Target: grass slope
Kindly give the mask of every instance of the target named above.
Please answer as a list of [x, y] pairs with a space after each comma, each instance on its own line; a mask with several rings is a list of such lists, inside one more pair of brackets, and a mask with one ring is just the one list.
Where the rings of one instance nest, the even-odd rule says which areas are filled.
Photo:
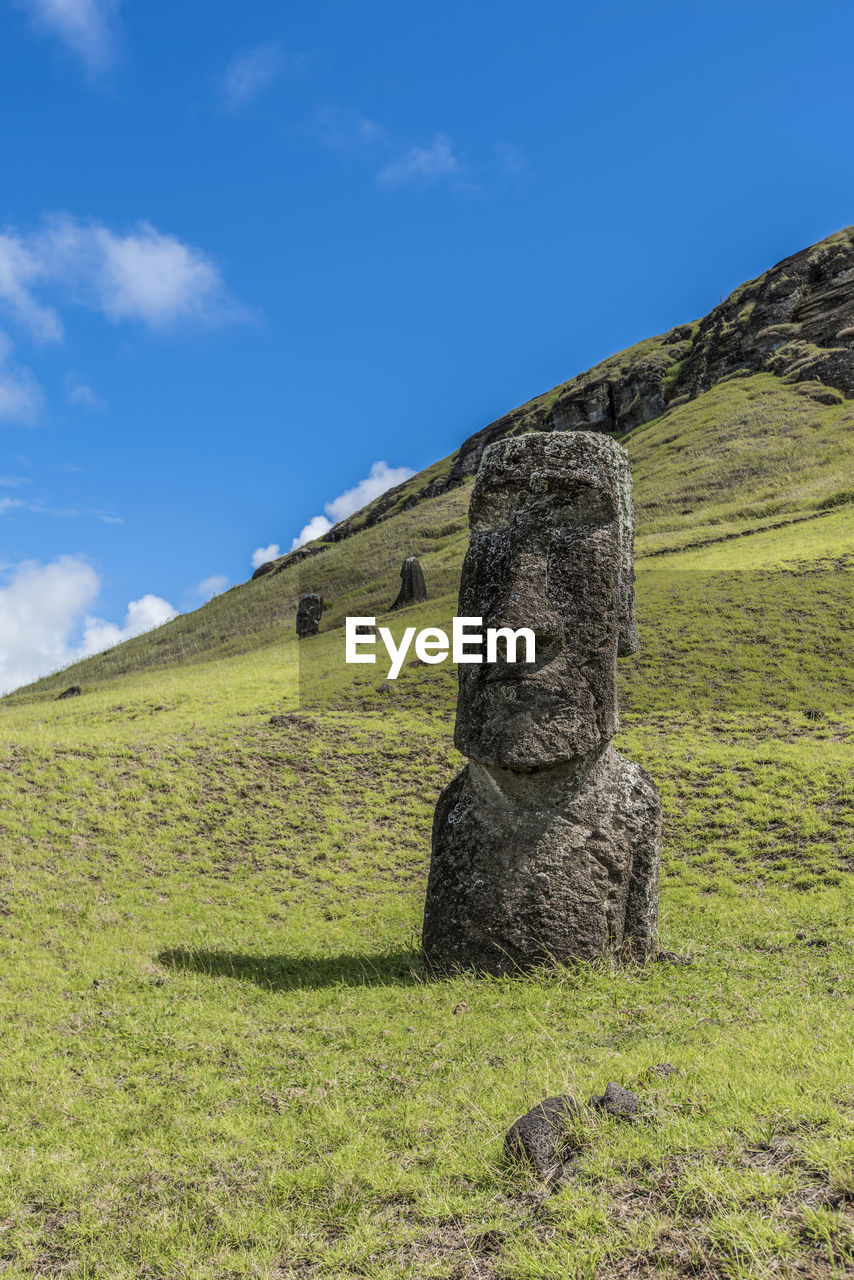
[[[792, 545], [794, 559], [854, 553], [854, 521], [849, 519], [854, 501], [854, 402], [826, 405], [815, 398], [811, 384], [792, 386], [767, 373], [725, 380], [696, 400], [676, 407], [624, 439], [633, 465], [638, 533], [637, 560], [799, 523]], [[235, 587], [193, 613], [182, 615], [159, 629], [43, 679], [7, 698], [6, 703], [40, 699], [75, 683], [87, 685], [148, 669], [216, 659], [284, 642], [292, 636], [297, 600], [305, 591], [320, 591], [326, 602], [324, 631], [340, 627], [347, 613], [385, 614], [398, 591], [401, 560], [413, 553], [421, 558], [431, 597], [453, 608], [466, 541], [470, 482], [357, 533], [284, 570]], [[740, 543], [737, 551], [720, 562], [737, 568], [748, 548]], [[835, 525], [812, 525], [836, 511]]]
[[[450, 668], [407, 665], [390, 693], [380, 690], [383, 668], [342, 668], [343, 615], [385, 610], [404, 554], [420, 554], [433, 598], [394, 617], [394, 626], [438, 624], [453, 614], [469, 488], [424, 503], [281, 573], [238, 587], [194, 614], [2, 702], [0, 844], [6, 865], [0, 919], [0, 1143], [0, 1265], [4, 1275], [138, 1280], [366, 1277], [378, 1280], [610, 1280], [614, 1277], [846, 1277], [854, 1274], [854, 894], [854, 677], [849, 646], [854, 610], [850, 506], [851, 407], [828, 405], [769, 376], [729, 380], [630, 436], [639, 518], [637, 589], [641, 652], [621, 664], [622, 750], [650, 770], [662, 789], [666, 817], [660, 942], [695, 959], [691, 967], [590, 965], [501, 980], [421, 980], [417, 947], [435, 797], [462, 764], [451, 744], [455, 682]], [[502, 1133], [516, 1116], [549, 1093], [599, 1093], [610, 1079], [640, 1090], [656, 1113], [651, 1125], [589, 1120], [571, 1184], [553, 1195], [501, 1158]], [[312, 586], [329, 598], [323, 634], [298, 646], [292, 635], [296, 596]], [[75, 678], [86, 696], [56, 703], [54, 693]], [[679, 1070], [665, 1079], [650, 1069], [667, 1060]]]

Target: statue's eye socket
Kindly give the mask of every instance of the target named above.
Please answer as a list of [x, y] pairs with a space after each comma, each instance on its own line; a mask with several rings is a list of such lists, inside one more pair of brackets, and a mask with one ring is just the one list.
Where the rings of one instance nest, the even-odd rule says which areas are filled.
[[518, 511], [519, 505], [518, 496], [499, 490], [480, 494], [470, 505], [469, 519], [472, 532], [483, 532], [496, 531], [507, 528], [512, 522]]
[[472, 496], [469, 514], [471, 532], [499, 532], [513, 526], [528, 528], [532, 535], [546, 538], [563, 530], [572, 533], [582, 532], [586, 528], [596, 528], [616, 519], [612, 497], [605, 491], [584, 482], [577, 482], [532, 491], [516, 486], [483, 487]]

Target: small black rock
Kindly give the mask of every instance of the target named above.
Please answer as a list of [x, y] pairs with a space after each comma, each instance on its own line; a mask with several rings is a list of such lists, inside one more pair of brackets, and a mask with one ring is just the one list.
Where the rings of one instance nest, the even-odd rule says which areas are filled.
[[513, 1160], [530, 1162], [543, 1179], [552, 1180], [563, 1172], [563, 1164], [557, 1153], [559, 1140], [566, 1132], [573, 1117], [583, 1116], [583, 1107], [570, 1095], [559, 1095], [545, 1099], [516, 1121], [506, 1133], [504, 1145], [505, 1154]]
[[604, 1094], [600, 1096], [594, 1096], [588, 1101], [591, 1109], [603, 1111], [618, 1118], [635, 1120], [639, 1118], [642, 1112], [642, 1104], [640, 1099], [637, 1095], [614, 1082], [610, 1082], [606, 1087]]
[[655, 957], [656, 962], [667, 963], [679, 966], [689, 966], [695, 962], [689, 957], [669, 950], [659, 950]]

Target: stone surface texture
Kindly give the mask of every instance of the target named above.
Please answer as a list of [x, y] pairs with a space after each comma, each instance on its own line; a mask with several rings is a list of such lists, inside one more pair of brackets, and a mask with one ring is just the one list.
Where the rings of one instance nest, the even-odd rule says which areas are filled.
[[516, 1121], [507, 1132], [504, 1143], [505, 1153], [509, 1159], [530, 1162], [541, 1177], [549, 1181], [561, 1172], [562, 1163], [559, 1152], [560, 1142], [575, 1118], [583, 1115], [583, 1107], [570, 1095], [559, 1095], [545, 1099]]
[[614, 1082], [610, 1082], [606, 1087], [604, 1094], [600, 1096], [595, 1096], [590, 1099], [589, 1105], [592, 1109], [605, 1112], [616, 1117], [626, 1119], [639, 1119], [643, 1113], [643, 1105], [638, 1095]]
[[417, 557], [408, 557], [403, 563], [401, 570], [401, 585], [399, 593], [390, 609], [396, 609], [428, 600], [423, 570]]
[[321, 619], [323, 604], [322, 596], [315, 593], [303, 594], [299, 600], [296, 618], [296, 632], [300, 639], [309, 637], [318, 633]]
[[460, 664], [455, 744], [470, 762], [442, 794], [436, 807], [423, 936], [424, 961], [434, 970], [502, 973], [545, 963], [593, 958], [614, 947], [643, 957], [654, 949], [660, 848], [660, 799], [649, 776], [610, 746], [617, 729], [616, 665], [618, 654], [636, 649], [633, 597], [631, 488], [625, 451], [605, 435], [580, 433], [530, 434], [496, 443], [485, 453], [470, 503], [471, 537], [461, 579], [459, 615], [483, 618], [483, 627], [531, 628], [536, 638], [536, 662]]

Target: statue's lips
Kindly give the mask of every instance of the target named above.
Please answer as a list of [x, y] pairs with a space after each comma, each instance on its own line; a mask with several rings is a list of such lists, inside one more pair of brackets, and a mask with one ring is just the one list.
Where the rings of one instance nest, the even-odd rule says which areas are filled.
[[550, 637], [538, 637], [536, 643], [536, 656], [533, 662], [519, 661], [514, 663], [502, 661], [480, 668], [485, 673], [482, 677], [487, 683], [519, 683], [527, 681], [536, 681], [539, 675], [561, 658], [564, 647], [560, 640]]
[[500, 663], [483, 668], [484, 673], [481, 677], [484, 683], [493, 684], [523, 684], [528, 683], [542, 686], [544, 682], [542, 678], [547, 675], [547, 669], [557, 660], [558, 654], [547, 658], [539, 659], [533, 663], [522, 662], [514, 664]]
[[483, 677], [484, 683], [521, 683], [535, 678], [541, 668], [539, 664], [519, 663], [521, 664], [505, 664], [490, 666]]

